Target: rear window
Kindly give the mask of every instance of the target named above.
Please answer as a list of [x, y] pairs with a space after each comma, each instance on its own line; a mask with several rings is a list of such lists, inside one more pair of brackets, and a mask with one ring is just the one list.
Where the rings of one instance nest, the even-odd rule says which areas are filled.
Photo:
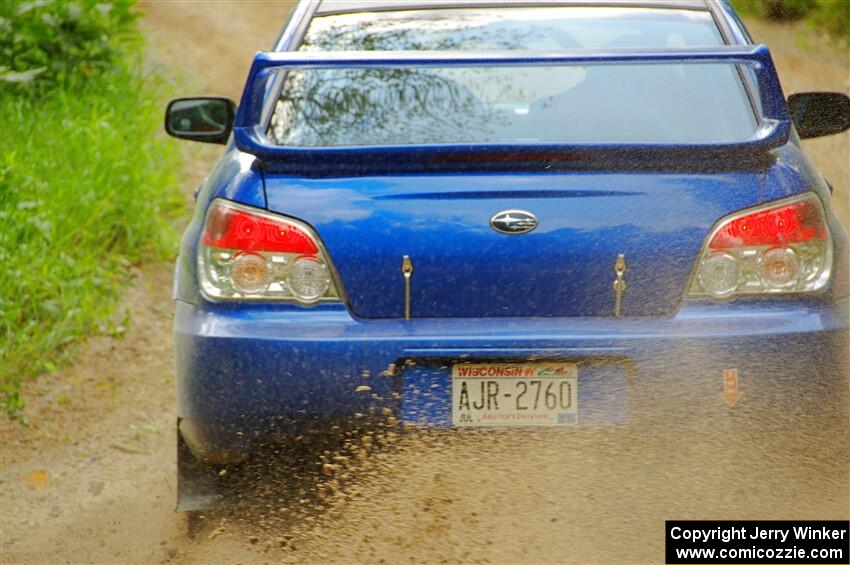
[[[358, 68], [288, 70], [270, 124], [269, 136], [279, 145], [305, 147], [471, 143], [720, 143], [742, 141], [754, 135], [756, 120], [735, 66], [718, 64], [644, 65], [364, 69]], [[709, 12], [666, 9], [593, 7], [557, 8], [451, 9], [364, 13], [317, 17], [310, 23], [301, 51], [542, 50], [716, 46], [724, 43]]]

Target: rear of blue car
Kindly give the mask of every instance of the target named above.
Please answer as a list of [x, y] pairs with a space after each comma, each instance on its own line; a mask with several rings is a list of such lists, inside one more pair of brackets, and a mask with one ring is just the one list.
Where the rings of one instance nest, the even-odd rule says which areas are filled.
[[726, 4], [678, 3], [665, 8], [593, 6], [476, 8], [461, 6], [361, 13], [332, 3], [300, 5], [275, 53], [257, 56], [227, 153], [199, 191], [196, 213], [184, 237], [177, 266], [175, 331], [179, 432], [193, 458], [210, 463], [236, 462], [262, 445], [312, 432], [333, 433], [334, 425], [362, 418], [426, 428], [527, 427], [663, 429], [672, 434], [709, 427], [786, 432], [840, 430], [839, 441], [847, 440], [850, 291], [847, 235], [830, 208], [830, 190], [801, 149], [767, 49], [751, 46]]

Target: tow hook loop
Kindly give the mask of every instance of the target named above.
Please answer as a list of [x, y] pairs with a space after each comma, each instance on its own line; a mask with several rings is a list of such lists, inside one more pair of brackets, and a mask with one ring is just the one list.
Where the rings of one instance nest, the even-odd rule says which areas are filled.
[[625, 277], [627, 270], [627, 266], [624, 254], [619, 254], [614, 264], [615, 278], [613, 285], [615, 296], [614, 316], [619, 318], [621, 315], [622, 297], [628, 286]]
[[408, 255], [404, 255], [401, 267], [401, 269], [404, 279], [404, 320], [410, 320], [411, 314], [411, 280], [414, 268], [413, 263]]

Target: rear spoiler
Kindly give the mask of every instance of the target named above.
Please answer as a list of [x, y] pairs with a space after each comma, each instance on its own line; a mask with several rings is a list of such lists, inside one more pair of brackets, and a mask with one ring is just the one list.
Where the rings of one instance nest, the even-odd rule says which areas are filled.
[[[602, 161], [609, 163], [613, 161], [637, 163], [684, 160], [736, 160], [763, 157], [771, 150], [787, 143], [791, 130], [791, 123], [783, 92], [768, 48], [764, 45], [642, 50], [627, 49], [605, 50], [466, 52], [437, 51], [309, 52], [260, 52], [255, 57], [234, 123], [234, 139], [238, 149], [286, 169], [307, 169], [319, 173], [341, 169], [375, 168], [385, 164], [411, 171], [427, 170], [440, 164], [509, 160], [558, 161], [575, 163]], [[512, 143], [334, 147], [295, 147], [275, 145], [266, 135], [263, 110], [267, 95], [277, 96], [269, 79], [279, 69], [460, 67], [606, 65], [665, 64], [732, 64], [750, 67], [755, 76], [761, 114], [757, 130], [752, 138], [736, 143], [679, 145], [669, 144], [558, 144]]]

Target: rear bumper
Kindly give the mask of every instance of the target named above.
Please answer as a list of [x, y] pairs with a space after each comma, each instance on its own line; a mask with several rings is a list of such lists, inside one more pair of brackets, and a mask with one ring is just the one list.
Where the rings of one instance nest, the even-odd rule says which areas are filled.
[[[469, 320], [356, 320], [344, 308], [331, 306], [308, 310], [257, 305], [191, 305], [178, 301], [175, 324], [176, 380], [181, 434], [196, 454], [216, 458], [247, 452], [254, 444], [284, 436], [320, 431], [361, 414], [391, 414], [423, 426], [446, 426], [449, 413], [447, 364], [458, 359], [561, 359], [579, 363], [579, 405], [595, 408], [579, 418], [579, 424], [660, 426], [671, 432], [758, 422], [761, 428], [846, 426], [848, 415], [849, 299], [829, 304], [685, 304], [674, 318], [491, 319]], [[722, 398], [724, 369], [737, 368], [742, 399], [732, 408]], [[411, 393], [413, 386], [434, 390], [427, 399]]]

